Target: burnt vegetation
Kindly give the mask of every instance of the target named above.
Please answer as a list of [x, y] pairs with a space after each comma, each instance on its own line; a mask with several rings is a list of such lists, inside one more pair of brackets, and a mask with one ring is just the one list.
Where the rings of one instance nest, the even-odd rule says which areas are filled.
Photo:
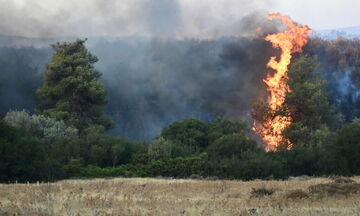
[[[219, 179], [283, 179], [290, 176], [311, 175], [343, 175], [348, 176], [360, 174], [360, 76], [360, 40], [340, 38], [331, 41], [315, 38], [310, 39], [303, 53], [295, 55], [290, 66], [288, 84], [292, 91], [287, 95], [282, 109], [271, 113], [265, 104], [254, 100], [260, 96], [265, 96], [262, 80], [266, 72], [265, 67], [267, 61], [274, 52], [271, 47], [262, 40], [224, 38], [216, 41], [153, 41], [149, 43], [140, 40], [129, 44], [125, 41], [92, 43], [90, 51], [85, 47], [85, 41], [80, 40], [53, 45], [53, 50], [46, 48], [26, 48], [0, 47], [0, 115], [0, 182], [52, 181], [65, 178], [94, 177], [152, 177], [199, 178], [206, 177]], [[291, 141], [293, 148], [288, 150], [285, 142], [276, 152], [265, 152], [249, 126], [250, 111], [257, 120], [283, 115], [291, 116], [294, 121], [284, 132], [284, 137]], [[325, 193], [351, 194], [359, 191], [358, 185], [345, 179], [337, 179], [332, 183], [314, 186], [307, 191], [295, 191], [288, 196], [290, 200]], [[254, 196], [271, 195], [274, 191], [262, 188], [253, 191]], [[141, 66], [137, 68], [130, 64], [131, 60]], [[138, 48], [146, 54], [139, 54], [134, 48]]]

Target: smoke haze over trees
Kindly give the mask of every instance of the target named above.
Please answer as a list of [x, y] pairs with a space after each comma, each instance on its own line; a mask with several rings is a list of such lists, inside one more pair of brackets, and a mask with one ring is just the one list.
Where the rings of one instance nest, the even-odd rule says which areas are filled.
[[[302, 53], [294, 55], [290, 65], [288, 83], [292, 91], [287, 94], [283, 107], [273, 114], [284, 113], [294, 120], [292, 125], [286, 129], [283, 135], [293, 143], [293, 149], [287, 151], [265, 152], [260, 143], [256, 142], [250, 127], [253, 121], [250, 115], [256, 99], [266, 99], [266, 87], [262, 79], [272, 70], [265, 67], [271, 56], [279, 56], [279, 51], [263, 39], [265, 35], [285, 30], [278, 21], [269, 21], [261, 10], [266, 1], [215, 0], [210, 5], [208, 1], [138, 0], [110, 1], [91, 0], [87, 3], [81, 2], [48, 4], [45, 0], [35, 0], [31, 5], [20, 0], [9, 3], [0, 9], [0, 115], [0, 182], [48, 180], [76, 177], [131, 176], [149, 177], [160, 176], [188, 177], [192, 174], [225, 178], [238, 178], [247, 180], [257, 178], [285, 178], [291, 175], [359, 174], [360, 159], [350, 149], [358, 150], [360, 146], [358, 141], [360, 109], [360, 40], [339, 38], [333, 41], [312, 37]], [[116, 127], [110, 130], [111, 122], [103, 121], [106, 114], [115, 121]]]
[[[139, 37], [112, 39], [88, 39], [89, 50], [99, 57], [100, 61], [94, 66], [104, 73], [102, 78], [108, 93], [108, 104], [105, 110], [116, 122], [116, 128], [110, 132], [114, 134], [121, 134], [133, 139], [146, 140], [158, 135], [163, 127], [174, 121], [187, 118], [196, 118], [208, 121], [218, 116], [223, 116], [234, 119], [242, 119], [251, 121], [249, 114], [253, 100], [259, 97], [264, 97], [265, 89], [262, 79], [268, 71], [264, 68], [270, 56], [276, 54], [275, 50], [261, 38], [251, 38], [245, 37], [239, 38], [231, 37], [209, 40], [198, 40], [194, 39], [182, 40]], [[4, 43], [0, 50], [0, 64], [1, 68], [0, 93], [3, 99], [0, 103], [0, 108], [2, 117], [10, 109], [36, 111], [36, 100], [35, 90], [42, 85], [42, 74], [45, 70], [45, 66], [49, 61], [52, 52], [50, 48], [17, 47], [6, 47]], [[359, 95], [358, 91], [356, 49], [342, 49], [343, 46], [352, 47], [359, 46], [359, 42], [355, 40], [339, 40], [335, 42], [327, 42], [320, 39], [311, 39], [304, 52], [318, 57], [320, 62], [319, 69], [322, 75], [327, 81], [327, 90], [331, 93], [332, 103], [340, 106], [345, 120], [349, 121], [355, 117], [359, 117]]]
[[[176, 35], [159, 34], [147, 36], [132, 36], [116, 38], [108, 37], [90, 38], [88, 43], [89, 49], [101, 60], [94, 66], [103, 72], [103, 80], [107, 89], [109, 102], [106, 111], [116, 122], [117, 126], [111, 133], [125, 135], [131, 138], [142, 140], [147, 140], [159, 134], [163, 127], [176, 120], [193, 117], [208, 121], [217, 116], [226, 116], [236, 119], [249, 119], [248, 111], [251, 106], [251, 100], [258, 95], [264, 86], [260, 78], [267, 72], [262, 69], [267, 60], [275, 51], [261, 38], [265, 33], [276, 31], [275, 25], [269, 22], [262, 13], [251, 13], [236, 20], [236, 29], [223, 35], [213, 35], [213, 39], [202, 39], [199, 35], [192, 39], [177, 39]], [[65, 39], [44, 39], [42, 45], [40, 39], [32, 39], [17, 37], [3, 36], [1, 41], [3, 48], [20, 52], [24, 45], [36, 46], [27, 49], [42, 55], [36, 64], [32, 63], [33, 59], [28, 59], [26, 64], [35, 68], [10, 68], [17, 71], [5, 71], [1, 74], [5, 77], [19, 72], [24, 76], [17, 76], [2, 89], [3, 94], [15, 94], [25, 100], [18, 100], [10, 105], [4, 101], [1, 105], [2, 115], [9, 109], [20, 109], [24, 108], [34, 111], [34, 95], [27, 95], [35, 90], [37, 86], [41, 85], [41, 75], [44, 70], [44, 65], [48, 62], [51, 51], [47, 48], [49, 41]], [[30, 75], [29, 84], [21, 84], [21, 79]], [[262, 31], [256, 31], [257, 26], [263, 26]], [[0, 57], [7, 58], [10, 53], [5, 53]], [[154, 2], [153, 9], [158, 7]], [[170, 1], [165, 1], [167, 7]], [[177, 28], [172, 25], [168, 27]]]
[[[280, 23], [267, 21], [264, 9], [272, 3], [268, 1], [227, 0], [223, 1], [214, 1], [210, 4], [203, 0], [194, 2], [189, 0], [179, 1], [165, 0], [107, 1], [92, 0], [85, 4], [80, 1], [71, 3], [63, 2], [52, 3], [42, 0], [36, 0], [30, 4], [24, 1], [1, 1], [0, 30], [0, 94], [3, 99], [0, 103], [0, 115], [4, 116], [9, 109], [26, 109], [32, 112], [36, 110], [37, 99], [34, 93], [37, 88], [42, 85], [42, 75], [52, 53], [48, 45], [58, 41], [73, 40], [77, 37], [89, 37], [87, 44], [90, 51], [101, 60], [94, 66], [103, 73], [102, 79], [108, 92], [108, 104], [105, 110], [116, 122], [116, 127], [110, 132], [141, 140], [148, 140], [160, 133], [162, 128], [174, 121], [187, 118], [195, 118], [209, 121], [219, 116], [246, 120], [251, 123], [250, 111], [253, 100], [260, 97], [265, 98], [265, 86], [262, 81], [267, 72], [266, 65], [269, 57], [277, 54], [270, 44], [262, 39], [265, 34], [282, 30]], [[355, 56], [356, 52], [339, 53], [340, 43], [333, 48], [332, 42], [326, 42], [312, 38], [305, 52], [319, 57], [322, 74], [328, 82], [328, 88], [332, 95], [332, 103], [340, 106], [347, 122], [360, 115], [356, 79], [356, 66], [353, 60], [341, 59], [342, 55]], [[342, 69], [334, 69], [332, 63], [348, 61], [349, 65]], [[335, 49], [338, 56], [334, 56], [330, 51]], [[20, 12], [24, 16], [17, 16]]]

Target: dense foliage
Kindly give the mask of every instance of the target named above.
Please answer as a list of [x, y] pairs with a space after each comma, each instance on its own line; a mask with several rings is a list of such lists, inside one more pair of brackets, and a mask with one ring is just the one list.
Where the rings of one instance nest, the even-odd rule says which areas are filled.
[[45, 82], [43, 87], [39, 88], [37, 92], [41, 100], [40, 106], [41, 114], [58, 119], [61, 119], [81, 130], [95, 124], [101, 125], [108, 129], [112, 126], [113, 122], [102, 113], [103, 107], [106, 103], [105, 97], [106, 93], [104, 86], [99, 80], [102, 74], [95, 70], [93, 65], [98, 61], [97, 57], [91, 54], [84, 45], [85, 40], [78, 40], [72, 43], [59, 43], [52, 45], [55, 52], [52, 57], [51, 61], [47, 66], [44, 75]]
[[[28, 111], [8, 111], [0, 124], [0, 182], [51, 181], [66, 178], [126, 176], [154, 177], [158, 176], [182, 178], [201, 176], [205, 177], [249, 180], [259, 178], [267, 179], [303, 175], [353, 175], [360, 174], [360, 123], [355, 112], [350, 115], [344, 115], [342, 103], [334, 103], [336, 97], [328, 91], [329, 83], [324, 81], [324, 72], [321, 65], [324, 60], [307, 50], [308, 55], [296, 56], [289, 69], [289, 77], [287, 81], [292, 91], [287, 95], [283, 107], [271, 114], [266, 104], [258, 102], [254, 108], [254, 116], [258, 119], [267, 118], [273, 115], [289, 115], [293, 120], [293, 124], [282, 133], [293, 145], [292, 150], [285, 150], [287, 145], [275, 152], [265, 152], [244, 121], [238, 121], [220, 118], [207, 122], [196, 119], [186, 119], [174, 122], [163, 129], [160, 134], [148, 143], [128, 140], [119, 136], [113, 136], [105, 132], [111, 125], [111, 121], [101, 112], [105, 102], [106, 92], [99, 79], [101, 74], [92, 67], [98, 59], [87, 51], [83, 41], [79, 40], [73, 43], [54, 44], [55, 53], [46, 70], [44, 86], [37, 91], [40, 97], [40, 111], [31, 115]], [[355, 83], [358, 72], [356, 65], [351, 73]], [[345, 60], [357, 64], [357, 60]]]

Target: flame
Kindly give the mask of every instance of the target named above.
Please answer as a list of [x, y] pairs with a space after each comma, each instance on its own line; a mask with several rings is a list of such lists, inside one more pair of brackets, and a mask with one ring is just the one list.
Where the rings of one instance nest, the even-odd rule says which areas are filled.
[[[278, 13], [268, 14], [268, 19], [280, 18], [287, 27], [287, 31], [274, 34], [267, 35], [264, 40], [271, 42], [273, 47], [281, 49], [281, 55], [278, 62], [275, 57], [271, 57], [270, 61], [268, 62], [267, 67], [275, 70], [275, 74], [268, 74], [264, 82], [267, 86], [267, 90], [269, 93], [268, 105], [273, 113], [284, 104], [286, 93], [291, 91], [286, 82], [288, 78], [288, 66], [291, 62], [292, 54], [298, 52], [302, 52], [302, 47], [308, 42], [308, 36], [311, 31], [309, 27], [306, 25], [299, 26], [293, 23], [289, 18]], [[289, 150], [292, 146], [292, 144], [282, 136], [282, 131], [292, 123], [292, 118], [288, 116], [280, 116], [278, 115], [263, 122], [259, 126], [255, 121], [254, 124], [253, 130], [258, 133], [266, 144], [266, 151], [275, 151], [281, 142], [287, 142]]]

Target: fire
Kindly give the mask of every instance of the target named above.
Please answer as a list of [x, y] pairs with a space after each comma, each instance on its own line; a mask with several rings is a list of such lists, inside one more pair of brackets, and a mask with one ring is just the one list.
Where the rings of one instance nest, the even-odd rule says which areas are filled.
[[[265, 40], [271, 42], [273, 47], [281, 49], [281, 55], [278, 62], [275, 57], [271, 57], [271, 58], [267, 65], [270, 68], [275, 70], [275, 74], [268, 74], [266, 79], [264, 81], [267, 86], [267, 90], [269, 94], [268, 104], [272, 112], [274, 112], [283, 105], [287, 93], [291, 91], [286, 82], [288, 78], [288, 66], [291, 62], [292, 54], [298, 52], [302, 52], [302, 47], [308, 42], [308, 36], [311, 31], [307, 25], [298, 26], [292, 22], [289, 18], [278, 13], [276, 13], [267, 15], [269, 19], [280, 18], [287, 27], [288, 29], [284, 32], [267, 35]], [[261, 123], [261, 125], [254, 124], [254, 130], [262, 137], [263, 141], [267, 144], [266, 149], [267, 151], [271, 151], [275, 150], [281, 142], [288, 142], [288, 148], [291, 148], [291, 143], [283, 138], [282, 131], [292, 123], [291, 117], [287, 116], [280, 116], [278, 115]]]

